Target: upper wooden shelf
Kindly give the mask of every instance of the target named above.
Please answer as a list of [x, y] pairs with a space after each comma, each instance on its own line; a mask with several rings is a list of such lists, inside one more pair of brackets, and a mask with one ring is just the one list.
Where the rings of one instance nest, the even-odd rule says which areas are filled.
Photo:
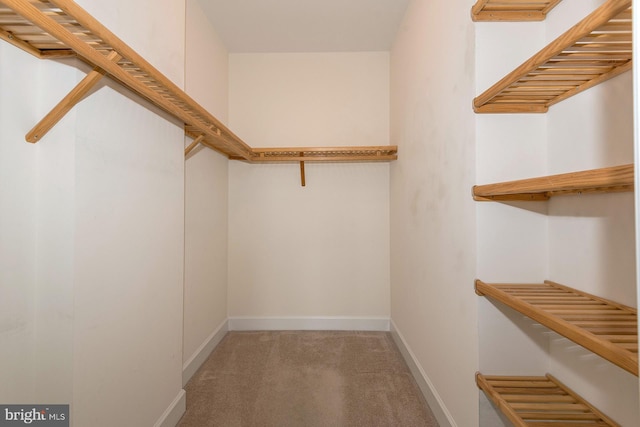
[[603, 427], [608, 426], [619, 427], [619, 425], [562, 383], [550, 374], [543, 376], [493, 376], [476, 373], [476, 382], [478, 386], [516, 427], [541, 427], [562, 426]]
[[[108, 75], [129, 89], [175, 117], [184, 123], [185, 133], [199, 143], [223, 153], [230, 158], [248, 161], [283, 161], [278, 156], [268, 157], [261, 151], [255, 151], [212, 115], [94, 18], [71, 0], [0, 0], [0, 38], [42, 59], [76, 56], [93, 66], [94, 70], [40, 123], [26, 137], [27, 141], [36, 142], [74, 105], [78, 102], [103, 75]], [[393, 151], [393, 155], [388, 155], [384, 160], [394, 160], [397, 147], [364, 147], [331, 148], [332, 153], [339, 152], [340, 156], [318, 156], [315, 161], [353, 161], [382, 160], [379, 153]], [[306, 151], [302, 148], [293, 151]]]
[[478, 113], [545, 113], [550, 106], [618, 75], [632, 68], [632, 33], [631, 0], [609, 0], [585, 18], [473, 100], [473, 108]]
[[578, 193], [621, 192], [634, 191], [634, 164], [625, 165], [533, 178], [490, 184], [473, 186], [473, 198], [478, 201], [541, 201], [548, 200], [552, 196]]
[[473, 21], [541, 21], [545, 19], [548, 12], [556, 6], [562, 0], [478, 0], [476, 4], [472, 7], [471, 13]]
[[482, 296], [487, 296], [501, 302], [604, 358], [638, 377], [638, 333], [637, 310], [626, 306], [548, 281], [541, 284], [487, 284], [477, 279], [475, 286], [476, 292]]

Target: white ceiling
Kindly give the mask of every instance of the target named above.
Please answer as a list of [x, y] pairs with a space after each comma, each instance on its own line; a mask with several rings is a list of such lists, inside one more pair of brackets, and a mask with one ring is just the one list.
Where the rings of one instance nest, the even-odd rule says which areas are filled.
[[226, 46], [230, 53], [253, 52], [324, 52], [347, 51], [389, 51], [395, 35], [403, 16], [409, 0], [199, 0], [207, 15]]

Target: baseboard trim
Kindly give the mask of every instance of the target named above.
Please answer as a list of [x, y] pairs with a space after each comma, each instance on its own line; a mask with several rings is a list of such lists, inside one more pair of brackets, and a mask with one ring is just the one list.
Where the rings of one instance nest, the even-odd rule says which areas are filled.
[[185, 390], [181, 389], [176, 397], [173, 401], [154, 425], [154, 427], [175, 427], [178, 423], [186, 411], [186, 394]]
[[456, 427], [456, 423], [430, 380], [424, 371], [413, 353], [408, 346], [404, 338], [392, 320], [390, 321], [391, 329], [391, 334], [411, 372], [434, 415], [440, 427]]
[[197, 371], [224, 337], [229, 329], [229, 321], [225, 320], [202, 344], [194, 353], [183, 365], [183, 388], [191, 378]]
[[229, 331], [279, 330], [322, 330], [379, 331], [390, 331], [390, 319], [383, 317], [360, 318], [348, 317], [285, 317], [281, 318], [271, 317], [262, 317], [258, 318], [250, 317], [231, 317], [229, 320]]

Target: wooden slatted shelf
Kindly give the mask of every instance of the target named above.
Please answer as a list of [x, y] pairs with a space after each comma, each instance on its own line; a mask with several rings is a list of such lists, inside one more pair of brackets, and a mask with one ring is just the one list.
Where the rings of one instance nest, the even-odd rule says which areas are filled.
[[492, 376], [476, 373], [476, 382], [478, 386], [516, 427], [542, 427], [559, 426], [590, 427], [619, 426], [619, 425], [551, 375], [541, 376]]
[[472, 8], [471, 13], [473, 21], [540, 21], [545, 19], [547, 14], [562, 0], [478, 0]]
[[547, 280], [542, 284], [487, 284], [477, 279], [475, 286], [477, 295], [490, 297], [512, 308], [633, 374], [638, 376], [638, 326], [636, 309], [564, 286]]
[[397, 146], [371, 146], [369, 147], [309, 147], [287, 148], [256, 148], [253, 150], [256, 155], [252, 160], [254, 162], [286, 162], [303, 160], [312, 162], [325, 161], [388, 161], [397, 159]]
[[478, 113], [545, 113], [550, 106], [627, 71], [632, 68], [632, 33], [631, 0], [609, 0], [585, 18], [473, 100], [473, 108]]
[[[71, 0], [0, 0], [0, 38], [20, 48], [41, 59], [76, 56], [93, 66], [94, 70], [26, 136], [28, 142], [37, 142], [68, 111], [88, 93], [90, 88], [98, 82], [102, 76], [107, 75], [184, 123], [185, 131], [195, 142], [186, 151], [187, 155], [198, 143], [223, 153], [230, 158], [248, 161], [282, 161], [286, 154], [265, 156], [263, 151], [256, 152], [229, 129], [94, 18]], [[365, 147], [328, 148], [332, 154], [324, 156], [309, 154], [316, 161], [339, 161], [395, 160], [397, 147]], [[305, 148], [285, 150], [308, 153]]]
[[490, 184], [473, 186], [473, 198], [478, 201], [535, 201], [548, 200], [551, 196], [581, 193], [618, 192], [634, 191], [634, 168], [633, 164], [625, 165], [533, 178]]
[[[139, 55], [74, 2], [70, 0], [1, 0], [0, 5], [0, 26], [8, 36], [3, 38], [30, 53], [42, 58], [65, 55], [76, 55], [88, 63], [101, 70], [126, 87], [195, 129], [206, 137], [211, 146], [226, 154], [249, 158], [252, 154], [251, 149], [227, 128]], [[35, 142], [42, 138], [41, 134], [32, 134], [28, 142]], [[115, 51], [118, 55], [118, 60], [110, 60], [109, 57]]]

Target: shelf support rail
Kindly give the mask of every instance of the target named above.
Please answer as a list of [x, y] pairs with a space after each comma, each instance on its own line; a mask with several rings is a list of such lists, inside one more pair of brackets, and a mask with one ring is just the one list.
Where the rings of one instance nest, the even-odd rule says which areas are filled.
[[[306, 186], [305, 165], [305, 163], [304, 161], [300, 161], [300, 166], [301, 182], [301, 186], [304, 187]], [[300, 158], [302, 158], [304, 157], [304, 153], [302, 152], [300, 152]]]

